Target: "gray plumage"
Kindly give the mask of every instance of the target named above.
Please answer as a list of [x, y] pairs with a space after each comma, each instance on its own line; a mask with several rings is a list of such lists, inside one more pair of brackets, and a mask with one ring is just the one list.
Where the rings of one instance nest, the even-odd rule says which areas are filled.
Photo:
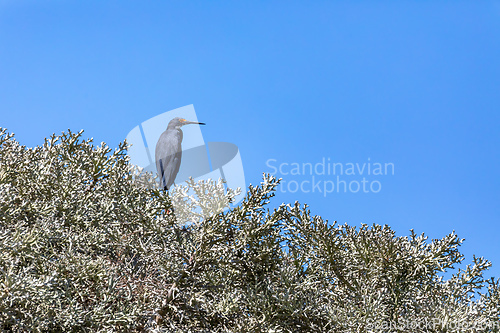
[[193, 122], [177, 116], [170, 121], [166, 130], [161, 135], [156, 145], [155, 154], [155, 158], [158, 175], [160, 179], [160, 186], [167, 191], [173, 183], [179, 171], [182, 155], [182, 149], [181, 145], [183, 137], [183, 133], [181, 127], [188, 124], [193, 124], [206, 125], [203, 123]]

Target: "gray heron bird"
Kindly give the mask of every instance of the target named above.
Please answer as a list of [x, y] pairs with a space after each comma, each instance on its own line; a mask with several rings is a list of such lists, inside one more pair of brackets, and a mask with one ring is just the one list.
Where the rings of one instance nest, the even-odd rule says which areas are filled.
[[166, 130], [161, 135], [156, 145], [155, 153], [155, 157], [158, 175], [160, 178], [160, 185], [164, 190], [168, 190], [173, 183], [179, 171], [182, 154], [182, 149], [181, 145], [183, 137], [183, 133], [181, 127], [185, 125], [192, 124], [205, 125], [205, 123], [194, 122], [178, 117], [174, 117], [169, 123]]

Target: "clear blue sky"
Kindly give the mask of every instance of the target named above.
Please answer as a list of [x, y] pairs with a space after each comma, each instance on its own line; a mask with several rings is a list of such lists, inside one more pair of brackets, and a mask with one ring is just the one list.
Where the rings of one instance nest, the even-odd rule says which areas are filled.
[[[193, 103], [199, 120], [208, 123], [202, 129], [205, 141], [225, 141], [238, 145], [242, 156], [247, 183], [259, 183], [262, 173], [273, 171], [265, 163], [271, 158], [280, 163], [316, 163], [325, 158], [337, 163], [394, 163], [394, 174], [365, 176], [370, 181], [378, 181], [382, 187], [378, 193], [279, 193], [273, 203], [301, 201], [310, 205], [312, 211], [331, 221], [356, 225], [363, 223], [389, 224], [400, 235], [408, 235], [410, 227], [436, 238], [454, 230], [467, 241], [462, 248], [469, 262], [473, 253], [494, 261], [490, 274], [500, 277], [500, 193], [499, 158], [500, 134], [500, 1], [391, 1], [374, 3], [370, 1], [247, 1], [243, 2], [217, 1], [4, 1], [0, 5], [0, 125], [16, 133], [17, 140], [28, 146], [40, 145], [46, 136], [68, 129], [85, 131], [85, 135], [115, 147], [133, 127], [155, 115]], [[285, 181], [301, 183], [311, 180], [311, 175], [281, 175]], [[343, 175], [345, 181], [361, 181], [362, 175]], [[322, 175], [316, 178], [324, 182], [336, 178]]]

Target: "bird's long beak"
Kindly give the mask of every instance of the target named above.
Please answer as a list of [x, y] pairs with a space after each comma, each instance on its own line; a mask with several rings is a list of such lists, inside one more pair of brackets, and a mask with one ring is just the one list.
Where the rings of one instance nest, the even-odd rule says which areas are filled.
[[203, 125], [207, 125], [204, 123], [198, 122], [188, 121], [187, 121], [183, 124], [194, 124]]

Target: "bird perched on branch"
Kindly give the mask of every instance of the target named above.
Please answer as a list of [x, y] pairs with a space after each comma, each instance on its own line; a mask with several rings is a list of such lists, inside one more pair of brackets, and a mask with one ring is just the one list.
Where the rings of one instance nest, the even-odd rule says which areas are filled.
[[155, 154], [155, 158], [158, 175], [160, 178], [160, 186], [167, 191], [173, 183], [179, 171], [180, 165], [181, 164], [182, 150], [181, 145], [183, 137], [183, 133], [181, 127], [185, 125], [192, 124], [205, 125], [205, 123], [193, 122], [179, 117], [175, 117], [170, 121], [166, 130], [161, 135], [156, 145]]

